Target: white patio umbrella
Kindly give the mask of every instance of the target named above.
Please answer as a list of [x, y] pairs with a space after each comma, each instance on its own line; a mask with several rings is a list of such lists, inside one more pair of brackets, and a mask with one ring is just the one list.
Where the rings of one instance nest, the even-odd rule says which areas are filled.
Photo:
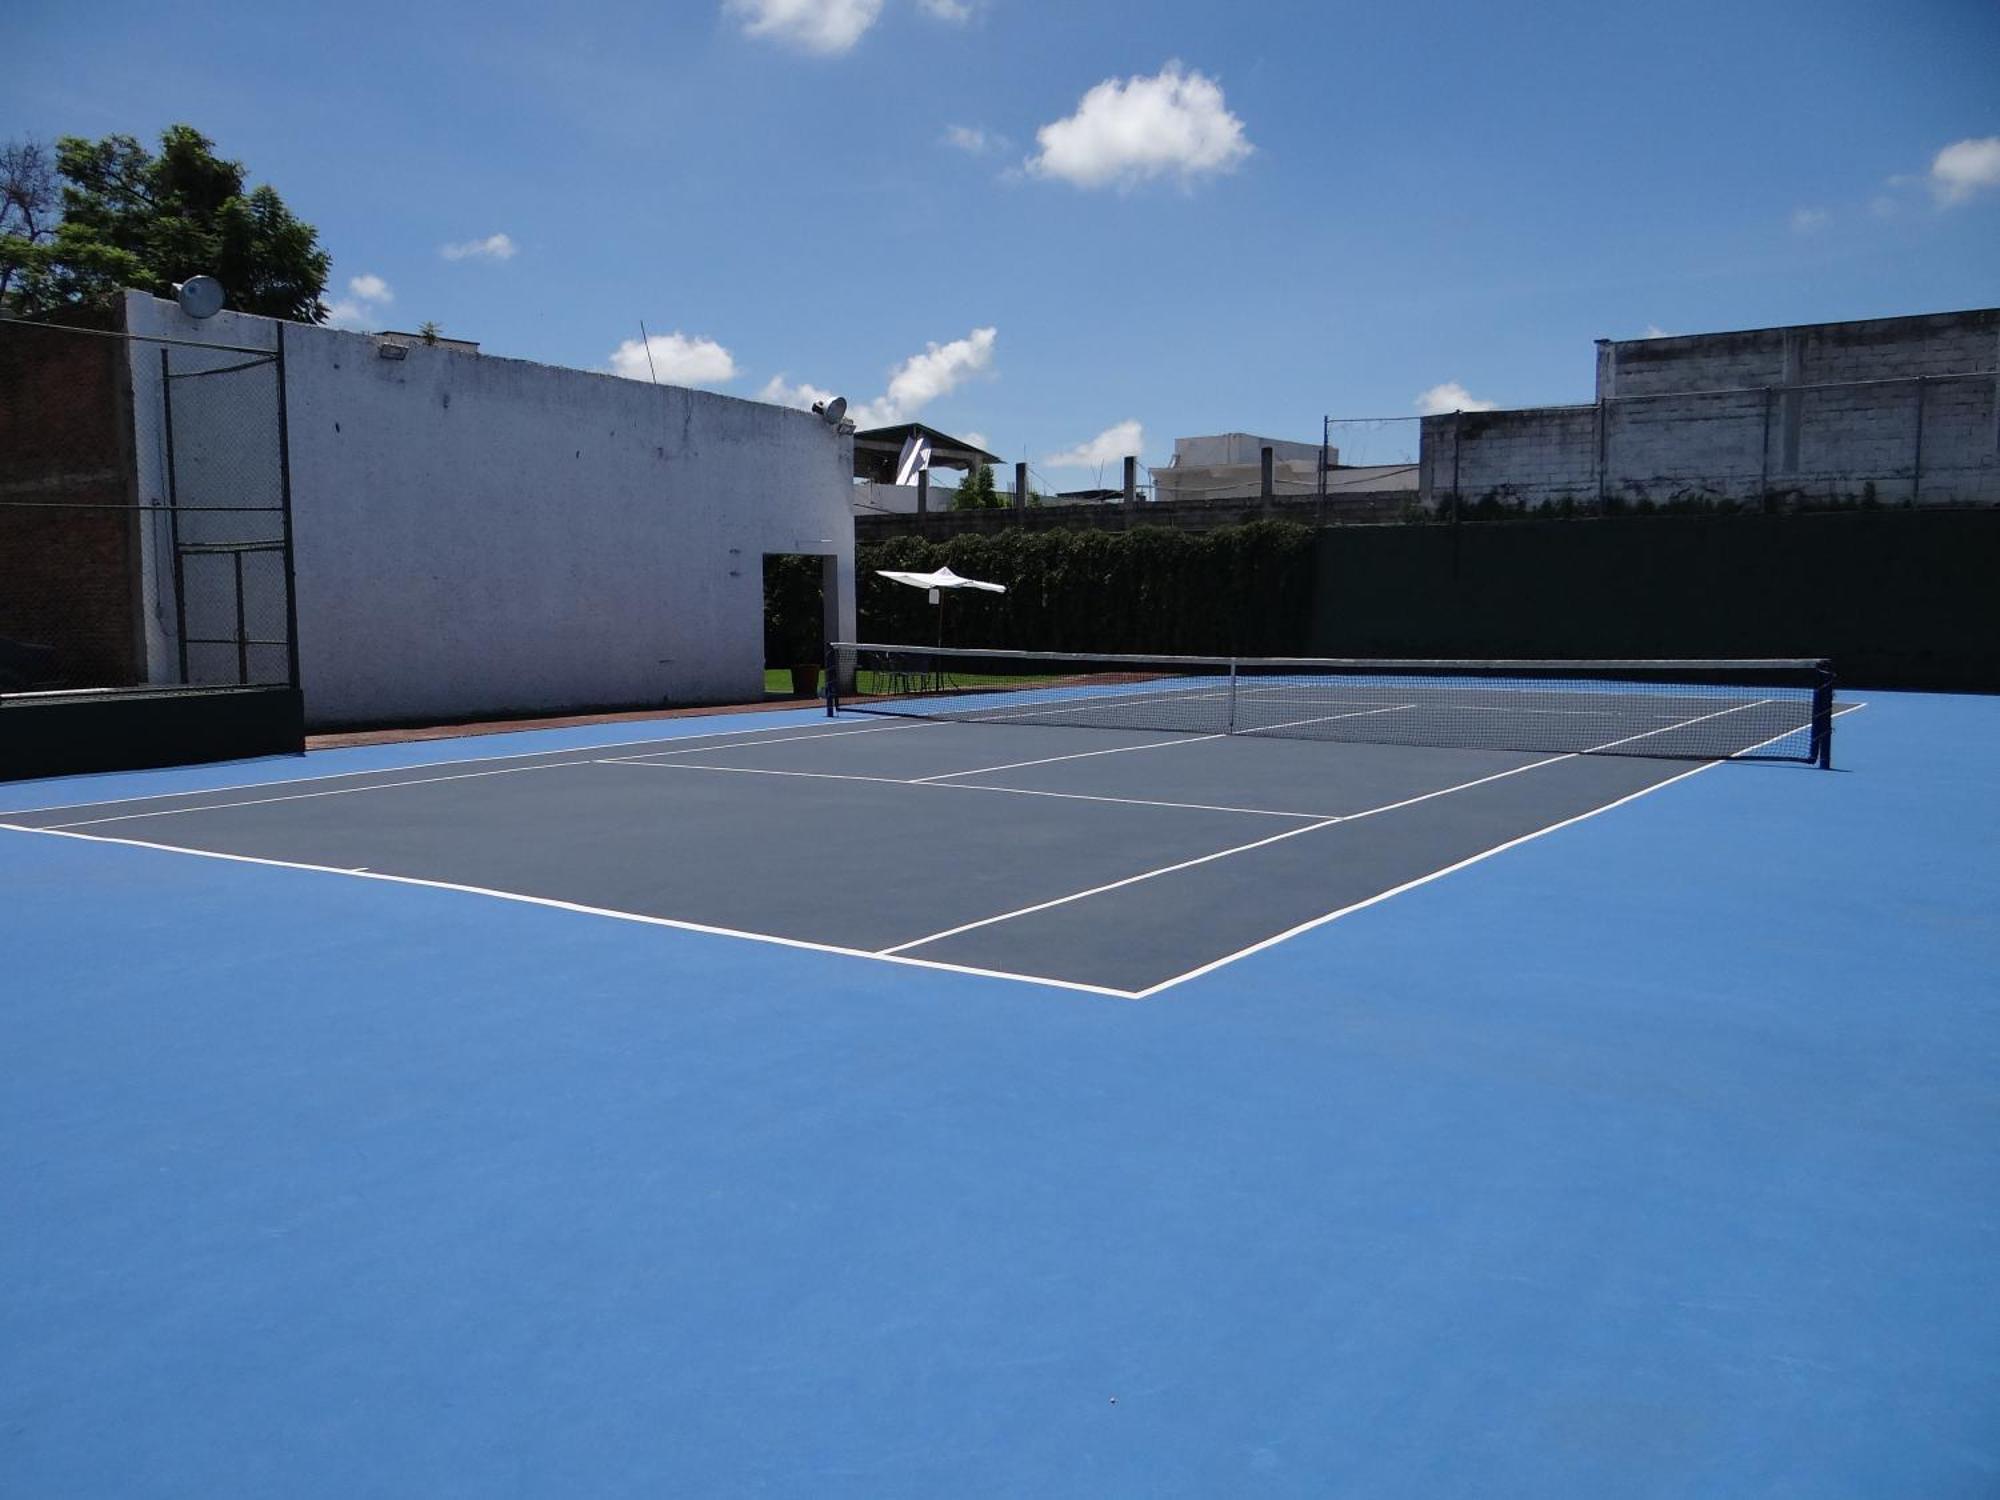
[[1003, 594], [1007, 592], [1006, 586], [998, 583], [968, 579], [956, 574], [948, 567], [943, 567], [932, 573], [890, 570], [877, 570], [878, 575], [902, 584], [927, 590], [930, 602], [938, 606], [938, 645], [942, 645], [944, 615], [943, 610], [944, 591], [955, 589], [972, 589]]

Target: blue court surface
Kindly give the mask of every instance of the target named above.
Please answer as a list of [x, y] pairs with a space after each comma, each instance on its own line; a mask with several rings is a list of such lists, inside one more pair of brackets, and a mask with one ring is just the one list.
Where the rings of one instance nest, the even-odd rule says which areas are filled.
[[2000, 1488], [2000, 700], [1866, 693], [1839, 718], [1833, 773], [1803, 766], [757, 714], [332, 751], [292, 759], [0, 786], [0, 1492], [18, 1496], [691, 1495], [1976, 1496]]

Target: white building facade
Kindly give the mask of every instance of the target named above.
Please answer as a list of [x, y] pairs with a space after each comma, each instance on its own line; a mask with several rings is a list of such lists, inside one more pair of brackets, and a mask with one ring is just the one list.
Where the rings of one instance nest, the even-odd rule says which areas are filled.
[[[277, 349], [281, 336], [296, 574], [297, 645], [307, 724], [316, 727], [759, 700], [763, 692], [763, 556], [775, 552], [824, 558], [827, 636], [852, 639], [855, 603], [851, 441], [811, 412], [612, 376], [231, 313], [196, 322], [172, 303], [132, 292], [124, 304], [128, 332], [247, 349]], [[139, 492], [165, 503], [158, 357], [135, 343], [132, 386]], [[149, 563], [146, 596], [148, 649], [164, 681], [175, 642], [174, 577]], [[199, 472], [201, 455], [178, 454], [177, 472]], [[220, 473], [207, 498], [227, 492]]]

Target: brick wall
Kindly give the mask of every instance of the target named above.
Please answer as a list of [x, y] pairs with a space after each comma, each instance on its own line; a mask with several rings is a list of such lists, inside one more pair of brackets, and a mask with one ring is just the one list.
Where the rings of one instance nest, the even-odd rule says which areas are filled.
[[141, 640], [139, 539], [133, 502], [128, 389], [122, 340], [77, 330], [0, 324], [0, 639], [53, 652], [36, 651], [32, 687], [129, 685], [144, 680]]

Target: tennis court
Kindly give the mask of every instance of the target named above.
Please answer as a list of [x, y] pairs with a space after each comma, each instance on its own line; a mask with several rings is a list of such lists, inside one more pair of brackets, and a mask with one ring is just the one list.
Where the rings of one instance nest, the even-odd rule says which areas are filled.
[[1802, 678], [1663, 682], [1186, 669], [1174, 685], [1123, 665], [953, 663], [861, 661], [834, 718], [818, 710], [564, 729], [0, 787], [7, 1072], [0, 1150], [16, 1234], [0, 1237], [8, 1486], [29, 1493], [1971, 1494], [1995, 1473], [2000, 1204], [1992, 1162], [1996, 862], [1992, 700], [1826, 691]]
[[[1668, 754], [1742, 755], [1810, 736], [1813, 717], [1838, 712], [1808, 692], [1714, 681], [1661, 688], [1577, 677], [1556, 689], [1513, 675], [1489, 684], [1414, 682], [1391, 670], [1353, 679], [1301, 674], [1248, 678], [1226, 723], [1229, 679], [1122, 670], [1113, 683], [1047, 675], [1051, 663], [1019, 654], [1011, 664], [1044, 670], [1031, 686], [982, 684], [967, 700], [942, 691], [867, 700], [824, 723], [470, 764], [34, 811], [10, 820], [15, 829], [445, 887], [625, 918], [1139, 998], [1691, 774]], [[1453, 720], [1477, 719], [1476, 738], [1485, 749], [1450, 744]], [[943, 658], [929, 653], [922, 676], [937, 683]]]

